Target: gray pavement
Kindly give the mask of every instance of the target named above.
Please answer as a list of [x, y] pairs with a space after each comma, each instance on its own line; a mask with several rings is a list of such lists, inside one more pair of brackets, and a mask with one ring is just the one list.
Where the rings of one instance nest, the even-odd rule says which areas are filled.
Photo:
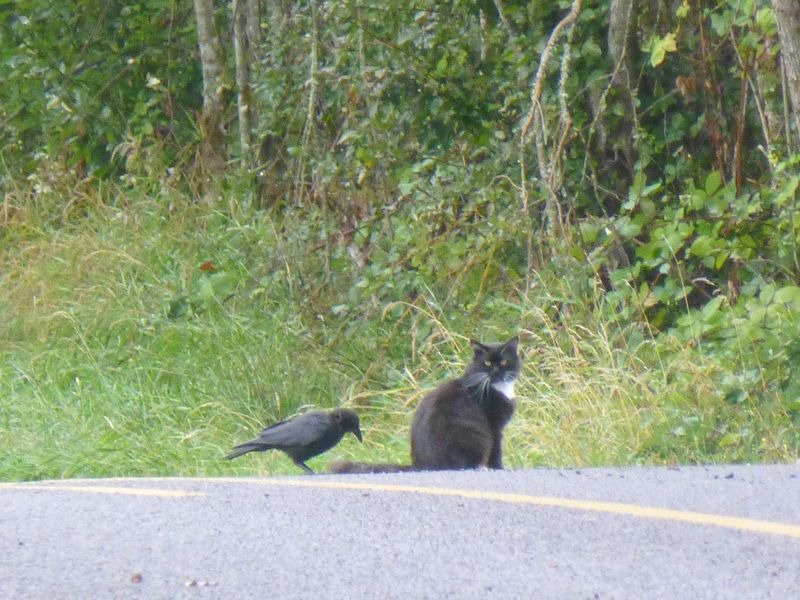
[[72, 480], [0, 485], [0, 599], [13, 598], [438, 598], [648, 599], [669, 598], [800, 598], [800, 465], [412, 473], [385, 475], [220, 479], [134, 479]]

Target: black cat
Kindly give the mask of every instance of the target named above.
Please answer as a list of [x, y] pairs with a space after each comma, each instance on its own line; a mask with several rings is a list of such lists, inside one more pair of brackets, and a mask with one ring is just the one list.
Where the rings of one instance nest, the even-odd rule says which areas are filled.
[[411, 434], [412, 464], [419, 469], [466, 469], [482, 467], [502, 469], [502, 431], [512, 416], [515, 406], [514, 383], [519, 373], [518, 338], [514, 338], [503, 344], [486, 344], [470, 341], [475, 355], [462, 377], [442, 384], [420, 402], [413, 420]]
[[521, 364], [518, 352], [518, 336], [504, 343], [486, 344], [471, 340], [474, 354], [462, 377], [443, 383], [421, 401], [414, 415], [411, 432], [411, 447], [412, 465], [381, 465], [347, 462], [334, 463], [328, 471], [336, 473], [390, 472], [397, 471], [489, 468], [502, 469], [502, 432], [515, 410], [514, 385], [520, 371]]

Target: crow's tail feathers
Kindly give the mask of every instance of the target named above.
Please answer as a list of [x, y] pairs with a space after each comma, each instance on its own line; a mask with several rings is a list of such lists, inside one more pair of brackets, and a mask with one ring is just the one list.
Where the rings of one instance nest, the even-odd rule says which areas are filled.
[[355, 474], [378, 473], [387, 473], [408, 472], [417, 470], [411, 465], [379, 464], [345, 461], [334, 461], [328, 467], [327, 472], [335, 474]]
[[254, 451], [263, 450], [265, 449], [263, 445], [252, 443], [244, 443], [234, 447], [233, 450], [224, 457], [227, 460], [229, 460], [250, 452]]

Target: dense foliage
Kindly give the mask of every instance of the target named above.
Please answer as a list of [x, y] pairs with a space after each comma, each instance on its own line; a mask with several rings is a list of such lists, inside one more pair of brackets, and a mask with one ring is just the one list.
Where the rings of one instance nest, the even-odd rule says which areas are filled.
[[193, 138], [190, 113], [198, 107], [200, 83], [191, 7], [159, 0], [144, 2], [99, 2], [92, 0], [56, 3], [39, 0], [17, 0], [0, 5], [3, 34], [0, 44], [0, 77], [5, 82], [0, 97], [0, 142], [8, 178], [39, 169], [48, 170], [54, 161], [81, 177], [91, 175], [103, 177], [120, 175], [124, 156], [145, 143], [169, 148], [163, 159], [175, 162], [181, 145]]
[[[355, 387], [408, 387], [401, 368], [406, 346], [342, 341], [357, 336], [389, 336], [431, 349], [479, 327], [495, 332], [523, 329], [531, 346], [549, 345], [567, 362], [585, 358], [591, 345], [579, 330], [602, 336], [616, 376], [637, 364], [662, 370], [659, 382], [629, 383], [644, 405], [631, 408], [642, 426], [666, 431], [632, 445], [626, 459], [701, 460], [722, 453], [734, 459], [796, 455], [800, 440], [800, 383], [794, 373], [800, 357], [800, 284], [797, 128], [783, 90], [775, 16], [768, 0], [633, 2], [629, 21], [617, 12], [625, 1], [541, 2], [470, 0], [275, 2], [263, 7], [261, 44], [254, 50], [252, 80], [258, 115], [254, 155], [238, 148], [231, 6], [217, 1], [216, 24], [225, 52], [227, 173], [213, 184], [198, 175], [194, 161], [199, 146], [202, 75], [191, 3], [162, 0], [123, 2], [21, 0], [0, 5], [0, 155], [5, 196], [0, 244], [3, 262], [25, 264], [18, 252], [38, 239], [41, 223], [52, 236], [95, 222], [98, 204], [152, 227], [188, 211], [206, 236], [209, 250], [167, 258], [151, 275], [164, 278], [160, 300], [166, 324], [202, 321], [222, 304], [293, 307], [302, 336], [289, 344], [294, 353], [305, 339], [347, 356]], [[645, 405], [649, 393], [678, 406], [653, 417]], [[768, 427], [780, 428], [774, 453], [759, 445]], [[696, 452], [676, 453], [669, 446], [695, 435]], [[559, 376], [541, 364], [535, 373], [543, 383]], [[531, 384], [538, 395], [557, 394], [547, 383]], [[397, 364], [377, 371], [370, 359]], [[717, 401], [690, 398], [701, 390]]]

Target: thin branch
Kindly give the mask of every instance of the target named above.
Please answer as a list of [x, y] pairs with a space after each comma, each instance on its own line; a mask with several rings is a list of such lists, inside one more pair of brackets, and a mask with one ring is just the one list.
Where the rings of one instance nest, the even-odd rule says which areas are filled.
[[499, 17], [509, 36], [514, 36], [515, 32], [511, 24], [508, 20], [505, 14], [505, 10], [503, 0], [493, 0], [496, 9]]
[[[730, 33], [731, 41], [731, 45], [735, 53], [744, 77], [746, 77], [747, 83], [751, 90], [756, 109], [761, 125], [765, 146], [765, 153], [768, 159], [767, 163], [771, 172], [772, 166], [770, 158], [771, 154], [771, 139], [768, 122], [763, 108], [758, 89], [750, 73], [750, 69], [746, 65], [737, 45], [732, 30]], [[738, 138], [736, 151], [741, 152], [740, 146], [741, 140]], [[739, 134], [741, 130], [742, 117], [740, 118]]]
[[319, 41], [316, 4], [316, 0], [309, 0], [311, 15], [311, 39], [309, 77], [309, 89], [306, 119], [301, 140], [302, 151], [298, 161], [295, 176], [295, 198], [298, 205], [302, 199], [304, 184], [306, 156], [309, 152], [309, 146], [313, 136], [315, 124], [315, 112], [317, 97], [319, 72], [318, 49]]
[[526, 276], [526, 289], [530, 289], [530, 278], [532, 263], [533, 232], [530, 217], [530, 203], [525, 156], [525, 151], [530, 134], [534, 137], [539, 165], [539, 174], [542, 181], [548, 181], [548, 169], [545, 157], [545, 120], [541, 105], [541, 98], [546, 70], [555, 46], [565, 29], [572, 26], [576, 21], [582, 6], [582, 0], [574, 0], [569, 12], [556, 26], [551, 33], [542, 53], [534, 80], [530, 100], [530, 108], [520, 130], [519, 144], [520, 182], [522, 209], [528, 230], [527, 239], [527, 254], [528, 266]]
[[[626, 66], [628, 48], [628, 44], [624, 43], [617, 61], [608, 83], [601, 94], [597, 105], [598, 109], [590, 124], [585, 145], [587, 149], [584, 159], [581, 178], [585, 180], [590, 156], [589, 150], [600, 118], [606, 107], [606, 100], [612, 88], [617, 84], [618, 76]], [[625, 18], [626, 23], [625, 27], [626, 33], [630, 31], [632, 14], [633, 3], [628, 3], [628, 9]], [[638, 129], [638, 119], [635, 108], [635, 104], [631, 103], [633, 108], [632, 117], [634, 121], [634, 126]], [[630, 91], [630, 78], [628, 75], [626, 83], [629, 93]], [[596, 185], [596, 175], [592, 167], [593, 176], [592, 179]], [[602, 206], [602, 202], [597, 198], [599, 204]], [[595, 184], [594, 189], [598, 189]]]

